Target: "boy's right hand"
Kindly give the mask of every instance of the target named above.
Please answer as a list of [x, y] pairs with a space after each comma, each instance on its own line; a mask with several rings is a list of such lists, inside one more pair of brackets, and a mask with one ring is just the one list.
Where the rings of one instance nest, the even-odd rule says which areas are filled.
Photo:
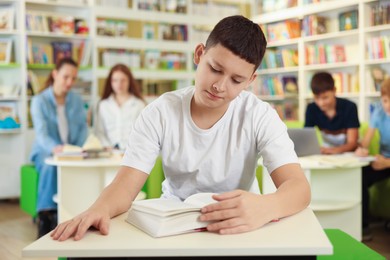
[[93, 227], [100, 231], [101, 235], [107, 235], [109, 232], [110, 214], [106, 211], [101, 209], [97, 210], [91, 208], [86, 211], [75, 217], [58, 225], [52, 232], [50, 235], [55, 240], [64, 241], [73, 236], [75, 241], [82, 239], [85, 234], [90, 227]]
[[358, 147], [355, 151], [355, 153], [356, 155], [361, 157], [365, 157], [369, 155], [369, 153], [368, 149], [362, 147]]

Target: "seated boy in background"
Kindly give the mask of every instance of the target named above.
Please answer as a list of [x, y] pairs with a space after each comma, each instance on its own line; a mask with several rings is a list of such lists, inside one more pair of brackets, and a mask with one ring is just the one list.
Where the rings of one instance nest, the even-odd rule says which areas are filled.
[[307, 106], [305, 120], [305, 127], [314, 127], [316, 126], [320, 129], [323, 141], [323, 144], [321, 148], [321, 153], [326, 154], [336, 154], [353, 151], [357, 148], [358, 142], [358, 130], [360, 126], [356, 104], [346, 99], [336, 97], [336, 90], [332, 75], [326, 72], [319, 72], [314, 75], [311, 81], [311, 87], [314, 97], [314, 101]]
[[[163, 197], [183, 200], [193, 194], [201, 192], [213, 192], [219, 194], [212, 197], [219, 202], [203, 207], [200, 221], [217, 221], [208, 225], [206, 229], [223, 234], [230, 234], [250, 231], [258, 228], [271, 221], [297, 213], [307, 207], [310, 201], [310, 187], [299, 163], [285, 125], [271, 106], [257, 98], [253, 93], [245, 91], [256, 77], [256, 71], [262, 60], [267, 44], [263, 33], [258, 25], [242, 16], [230, 16], [220, 21], [211, 32], [205, 44], [201, 43], [196, 46], [194, 53], [194, 61], [197, 66], [195, 77], [195, 85], [164, 94], [145, 108], [138, 117], [130, 133], [127, 147], [121, 166], [116, 177], [111, 184], [106, 187], [93, 205], [83, 213], [59, 225], [52, 234], [53, 239], [62, 241], [72, 236], [77, 240], [81, 239], [90, 226], [97, 228], [102, 234], [107, 234], [110, 218], [127, 211], [148, 177], [157, 157], [161, 155], [165, 177], [163, 184]], [[277, 188], [275, 193], [261, 195], [255, 175], [258, 158], [262, 156], [264, 164]]]
[[361, 146], [354, 152], [359, 156], [368, 156], [369, 154], [368, 148], [369, 148], [371, 141], [374, 136], [376, 130], [378, 130], [380, 135], [380, 153], [375, 155], [375, 160], [369, 165], [363, 168], [362, 188], [362, 207], [363, 229], [363, 241], [367, 241], [373, 239], [369, 227], [369, 205], [370, 197], [369, 188], [374, 184], [390, 177], [390, 79], [386, 79], [381, 86], [381, 102], [375, 105], [374, 109], [370, 117], [369, 127], [361, 143]]

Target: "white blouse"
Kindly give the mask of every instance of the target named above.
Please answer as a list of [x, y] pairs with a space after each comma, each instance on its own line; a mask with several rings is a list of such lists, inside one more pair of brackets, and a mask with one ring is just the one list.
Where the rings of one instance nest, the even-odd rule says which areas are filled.
[[146, 104], [140, 99], [132, 95], [126, 102], [119, 106], [112, 94], [111, 96], [99, 102], [97, 110], [97, 119], [95, 132], [104, 147], [113, 147], [118, 145], [120, 149], [124, 150], [126, 147], [129, 134], [134, 122]]
[[68, 135], [69, 131], [68, 127], [68, 123], [66, 115], [65, 105], [57, 105], [57, 110], [58, 128], [60, 137], [63, 144], [67, 144], [68, 142]]

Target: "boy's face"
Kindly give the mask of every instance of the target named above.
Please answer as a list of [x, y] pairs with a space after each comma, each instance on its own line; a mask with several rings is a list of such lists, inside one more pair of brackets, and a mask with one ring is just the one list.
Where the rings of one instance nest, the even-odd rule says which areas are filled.
[[335, 90], [331, 90], [324, 92], [317, 95], [314, 95], [314, 101], [320, 109], [320, 110], [324, 112], [332, 110], [335, 108], [336, 101]]
[[386, 95], [382, 95], [384, 96], [381, 96], [381, 102], [384, 110], [387, 115], [390, 116], [390, 97]]
[[248, 62], [236, 55], [226, 48], [219, 44], [210, 48], [206, 52], [204, 44], [200, 44], [195, 48], [194, 58], [194, 62], [198, 65], [195, 77], [195, 99], [197, 104], [210, 108], [227, 108], [229, 102], [238, 96], [242, 90], [246, 89], [256, 76], [254, 73], [255, 65]]

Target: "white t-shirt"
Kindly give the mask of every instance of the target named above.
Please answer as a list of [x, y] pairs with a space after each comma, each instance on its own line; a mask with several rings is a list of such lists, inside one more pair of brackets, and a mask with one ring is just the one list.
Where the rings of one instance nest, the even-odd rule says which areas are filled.
[[112, 147], [118, 144], [120, 149], [125, 149], [127, 144], [127, 140], [131, 129], [136, 119], [142, 110], [146, 106], [144, 102], [138, 98], [134, 96], [130, 96], [128, 100], [120, 106], [117, 103], [113, 95], [112, 95], [106, 99], [102, 100], [99, 104], [98, 108], [96, 128], [96, 135], [101, 142], [103, 146], [108, 147]]
[[286, 127], [272, 107], [268, 104], [260, 100], [252, 93], [244, 91], [235, 99], [231, 102], [228, 109], [222, 118], [210, 129], [199, 129], [192, 120], [190, 113], [190, 103], [194, 93], [194, 86], [176, 91], [165, 93], [145, 108], [139, 116], [129, 137], [129, 142], [121, 165], [135, 168], [147, 173], [153, 168], [156, 157], [161, 154], [164, 173], [166, 178], [163, 184], [163, 197], [178, 198], [182, 200], [195, 193], [202, 192], [214, 192], [219, 193], [239, 189], [260, 193], [255, 175], [258, 158], [263, 156], [263, 162], [270, 174], [277, 168], [288, 163], [298, 163], [298, 159], [294, 150], [293, 143], [288, 136]]

